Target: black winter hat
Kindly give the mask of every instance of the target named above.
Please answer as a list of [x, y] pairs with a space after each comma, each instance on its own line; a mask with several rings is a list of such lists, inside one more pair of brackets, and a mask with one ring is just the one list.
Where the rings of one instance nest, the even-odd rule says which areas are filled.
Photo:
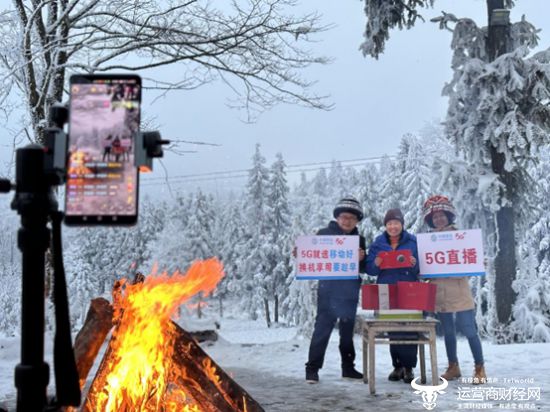
[[362, 208], [359, 202], [355, 198], [351, 197], [347, 197], [340, 200], [336, 206], [333, 212], [334, 219], [338, 217], [341, 213], [349, 213], [353, 214], [357, 217], [358, 221], [362, 220], [364, 215], [363, 214]]
[[393, 220], [398, 220], [403, 226], [404, 224], [404, 216], [400, 209], [396, 208], [392, 209], [389, 209], [386, 213], [385, 217], [384, 218], [384, 225], [386, 225], [388, 221]]

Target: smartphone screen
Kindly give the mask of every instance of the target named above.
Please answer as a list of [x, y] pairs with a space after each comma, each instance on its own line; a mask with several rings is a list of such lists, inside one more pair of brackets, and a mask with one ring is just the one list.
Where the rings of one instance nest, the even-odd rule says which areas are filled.
[[133, 224], [137, 222], [138, 182], [138, 171], [134, 163], [134, 142], [136, 134], [139, 130], [141, 94], [141, 79], [135, 75], [73, 75], [70, 80], [70, 90], [68, 156], [65, 210], [65, 223], [78, 225], [95, 224]]

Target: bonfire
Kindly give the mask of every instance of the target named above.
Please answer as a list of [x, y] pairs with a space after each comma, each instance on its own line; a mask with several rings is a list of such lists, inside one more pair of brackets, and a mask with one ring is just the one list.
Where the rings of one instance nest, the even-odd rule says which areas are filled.
[[151, 274], [132, 284], [126, 280], [119, 281], [114, 290], [112, 307], [114, 327], [108, 348], [96, 373], [83, 405], [83, 411], [119, 412], [158, 411], [261, 411], [261, 407], [205, 354], [189, 334], [172, 321], [180, 306], [197, 294], [209, 295], [223, 277], [223, 267], [216, 258], [194, 262], [186, 274], [177, 271], [171, 275], [165, 273], [157, 274], [155, 268]]

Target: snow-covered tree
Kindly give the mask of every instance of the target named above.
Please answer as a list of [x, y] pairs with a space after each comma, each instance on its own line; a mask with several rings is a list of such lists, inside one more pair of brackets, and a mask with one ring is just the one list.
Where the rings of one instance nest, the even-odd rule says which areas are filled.
[[291, 257], [293, 239], [290, 238], [290, 227], [291, 215], [289, 205], [289, 189], [286, 178], [285, 164], [281, 153], [276, 154], [276, 160], [271, 166], [267, 190], [267, 212], [268, 216], [267, 225], [268, 246], [267, 261], [267, 270], [271, 277], [272, 283], [270, 290], [273, 300], [273, 318], [275, 323], [279, 322], [280, 301], [282, 297], [286, 295], [287, 289], [286, 281], [288, 274], [292, 271], [290, 259]]
[[69, 247], [64, 252], [68, 291], [70, 297], [70, 305], [71, 325], [76, 326], [82, 324], [88, 309], [90, 300], [110, 291], [116, 277], [112, 259], [119, 260], [121, 251], [120, 244], [116, 246], [114, 240], [110, 236], [110, 228], [82, 228], [71, 232], [68, 241]]
[[17, 245], [17, 234], [18, 226], [16, 213], [9, 210], [9, 204], [3, 196], [0, 200], [0, 335], [10, 336], [19, 333], [20, 329], [21, 301], [21, 255]]
[[359, 227], [360, 232], [365, 238], [368, 246], [374, 239], [382, 225], [382, 218], [380, 210], [381, 197], [379, 194], [379, 185], [380, 177], [377, 169], [375, 165], [366, 164], [359, 174], [359, 194], [357, 198], [362, 206], [364, 211], [364, 219], [360, 222]]
[[311, 188], [309, 192], [310, 202], [310, 209], [307, 217], [309, 220], [309, 227], [313, 229], [315, 232], [321, 228], [326, 226], [327, 221], [331, 219], [334, 205], [332, 204], [333, 196], [331, 196], [331, 189], [329, 185], [327, 174], [325, 169], [321, 168], [313, 178]]
[[190, 215], [187, 224], [185, 228], [185, 232], [179, 235], [183, 237], [183, 249], [181, 252], [187, 262], [186, 268], [194, 259], [206, 259], [214, 256], [214, 246], [212, 242], [212, 232], [214, 224], [214, 217], [209, 198], [199, 189], [193, 197], [191, 208], [184, 211]]
[[[215, 224], [215, 219], [211, 204], [212, 198], [207, 196], [199, 189], [193, 197], [191, 207], [184, 212], [190, 215], [186, 226], [183, 233], [179, 233], [182, 238], [182, 249], [180, 252], [185, 263], [183, 270], [186, 270], [194, 260], [203, 260], [211, 257], [215, 255], [213, 238], [213, 228]], [[200, 292], [193, 300], [192, 304], [196, 305], [198, 318], [202, 317], [203, 296]]]
[[352, 187], [351, 182], [347, 178], [345, 171], [341, 163], [333, 160], [331, 163], [331, 166], [328, 173], [328, 191], [329, 193], [328, 204], [333, 205], [337, 204], [337, 202], [345, 196], [350, 195]]
[[389, 156], [384, 156], [380, 162], [379, 170], [380, 172], [380, 179], [379, 183], [380, 187], [379, 192], [381, 201], [379, 212], [383, 220], [384, 213], [389, 209], [394, 208], [401, 208], [401, 204], [403, 199], [403, 187], [401, 179], [401, 176], [404, 170], [404, 160], [398, 156], [406, 154], [402, 143], [401, 148], [396, 160], [392, 160]]
[[364, 55], [369, 55], [376, 58], [384, 51], [385, 43], [389, 38], [389, 31], [396, 27], [400, 29], [406, 28], [408, 29], [415, 25], [417, 19], [423, 19], [417, 8], [433, 6], [434, 0], [365, 0], [365, 6], [364, 10], [368, 18], [364, 35], [365, 40], [360, 47]]
[[549, 143], [550, 121], [550, 108], [544, 102], [550, 95], [550, 53], [540, 53], [528, 58], [529, 48], [536, 46], [536, 32], [533, 26], [524, 21], [514, 24], [511, 31], [516, 48], [490, 62], [491, 56], [479, 51], [476, 36], [482, 35], [482, 30], [472, 26], [471, 21], [457, 21], [453, 41], [455, 53], [453, 60], [455, 75], [451, 83], [446, 86], [445, 92], [451, 98], [446, 122], [448, 135], [465, 156], [475, 177], [483, 174], [488, 185], [481, 194], [485, 208], [493, 213], [497, 240], [495, 244], [494, 278], [490, 279], [494, 292], [496, 315], [494, 333], [499, 341], [506, 341], [511, 338], [507, 326], [512, 319], [512, 307], [516, 297], [512, 287], [517, 268], [515, 239], [521, 229], [518, 225], [519, 211], [530, 206], [527, 202], [529, 187], [526, 168], [539, 148]]
[[[489, 332], [501, 342], [509, 341], [511, 329], [507, 327], [512, 319], [512, 309], [516, 296], [511, 286], [516, 274], [516, 238], [521, 229], [517, 225], [518, 212], [529, 207], [525, 202], [528, 188], [527, 167], [540, 148], [549, 143], [550, 109], [547, 103], [550, 93], [550, 50], [529, 56], [530, 50], [537, 45], [536, 29], [525, 20], [511, 25], [491, 25], [487, 28], [480, 28], [470, 19], [457, 19], [454, 15], [445, 13], [435, 20], [440, 26], [453, 32], [451, 47], [454, 53], [452, 61], [454, 77], [444, 89], [444, 94], [450, 97], [446, 123], [446, 134], [464, 156], [471, 176], [478, 180], [477, 195], [481, 197], [486, 212], [482, 214], [492, 220], [493, 230], [485, 233], [489, 236], [494, 232], [496, 242], [490, 245], [489, 254], [494, 256], [494, 273], [490, 273], [488, 279], [493, 308], [497, 312]], [[415, 7], [431, 5], [431, 1], [412, 1], [412, 8], [393, 9], [399, 14], [393, 16], [380, 1], [366, 0], [368, 19], [364, 52], [376, 57], [383, 49], [384, 42], [388, 37], [388, 28], [402, 25], [405, 20], [412, 26], [418, 14]], [[502, 9], [506, 6], [512, 6], [512, 1], [488, 2], [490, 17], [494, 8]], [[369, 25], [383, 28], [383, 35], [376, 37], [376, 30], [369, 30]], [[403, 1], [392, 1], [387, 3], [404, 5]]]
[[144, 267], [151, 267], [157, 263], [160, 270], [166, 270], [173, 273], [176, 269], [183, 270], [188, 265], [187, 256], [184, 255], [184, 243], [187, 224], [190, 219], [189, 212], [191, 210], [192, 196], [180, 194], [171, 204], [165, 214], [163, 226], [162, 230], [158, 233], [155, 239], [150, 246], [150, 258]]
[[401, 206], [404, 215], [406, 228], [413, 233], [418, 232], [424, 224], [422, 213], [422, 208], [424, 201], [428, 198], [431, 193], [430, 182], [431, 178], [430, 161], [427, 156], [424, 146], [418, 138], [411, 134], [407, 134], [401, 139], [407, 142], [407, 149], [402, 176], [403, 188], [403, 199]]
[[550, 211], [547, 205], [547, 201], [550, 196], [550, 183], [548, 179], [550, 172], [550, 151], [546, 147], [542, 152], [537, 167], [532, 167], [532, 175], [533, 179], [532, 188], [538, 199], [539, 208], [534, 209], [534, 216], [533, 223], [523, 237], [519, 255], [520, 261], [520, 268], [516, 279], [513, 285], [518, 297], [513, 308], [514, 318], [512, 328], [516, 334], [516, 339], [540, 342], [550, 342]]
[[213, 243], [217, 252], [216, 254], [223, 264], [224, 268], [225, 276], [218, 285], [214, 293], [218, 300], [220, 317], [224, 317], [224, 299], [229, 295], [240, 300], [244, 293], [241, 288], [242, 284], [242, 274], [240, 270], [244, 255], [247, 237], [242, 214], [244, 202], [240, 199], [231, 197], [226, 200], [224, 204], [219, 204], [213, 208], [217, 216], [216, 216], [213, 233]]
[[242, 286], [245, 291], [243, 303], [247, 311], [254, 320], [258, 311], [263, 311], [267, 325], [271, 326], [271, 317], [269, 305], [269, 290], [272, 283], [271, 275], [267, 269], [267, 255], [269, 248], [269, 238], [267, 232], [267, 221], [269, 217], [267, 211], [267, 190], [269, 178], [269, 172], [265, 165], [266, 161], [260, 151], [260, 145], [257, 144], [252, 160], [252, 167], [249, 172], [249, 176], [246, 191], [247, 204], [245, 205], [247, 237], [245, 248], [246, 257], [243, 258], [241, 270], [243, 274], [242, 281]]

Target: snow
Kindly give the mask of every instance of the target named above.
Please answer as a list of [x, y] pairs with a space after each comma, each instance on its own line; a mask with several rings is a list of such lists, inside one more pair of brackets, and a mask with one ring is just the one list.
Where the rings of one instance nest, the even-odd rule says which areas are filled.
[[[203, 343], [203, 347], [215, 361], [262, 405], [267, 412], [315, 411], [319, 412], [407, 410], [425, 410], [420, 395], [416, 395], [410, 386], [401, 382], [389, 382], [386, 377], [391, 370], [391, 363], [387, 345], [376, 345], [376, 396], [369, 395], [368, 386], [361, 382], [341, 379], [337, 331], [333, 332], [326, 355], [325, 366], [320, 372], [320, 383], [316, 385], [306, 384], [304, 377], [304, 364], [307, 358], [309, 339], [297, 335], [297, 329], [279, 326], [267, 329], [264, 321], [250, 321], [234, 316], [215, 320], [221, 326], [218, 330], [221, 339], [213, 343]], [[534, 402], [506, 401], [510, 407], [499, 408], [498, 402], [493, 402], [494, 408], [502, 411], [517, 410], [525, 404], [533, 406], [534, 410], [550, 410], [550, 397], [547, 390], [550, 386], [550, 376], [547, 371], [550, 364], [550, 343], [535, 343], [496, 345], [484, 340], [483, 345], [488, 377], [497, 381], [486, 385], [474, 386], [466, 382], [451, 381], [447, 390], [437, 398], [435, 411], [480, 410], [492, 402], [477, 402], [474, 408], [464, 408], [468, 402], [458, 400], [459, 392], [464, 396], [475, 391], [483, 396], [498, 393], [498, 388], [541, 389], [541, 399]], [[0, 338], [0, 406], [14, 411], [15, 391], [13, 384], [13, 371], [18, 360], [19, 338]], [[469, 377], [474, 365], [466, 339], [459, 339], [458, 352], [464, 377]], [[185, 327], [214, 327], [214, 319], [191, 320], [186, 319], [179, 322]], [[441, 374], [446, 363], [444, 341], [439, 337], [437, 343], [438, 364]], [[355, 343], [357, 353], [356, 366], [360, 370], [362, 363], [361, 338], [356, 334]], [[46, 335], [46, 352], [51, 353], [51, 336]], [[46, 356], [46, 360], [51, 364], [51, 356]], [[512, 380], [527, 380], [527, 382], [516, 382]], [[415, 371], [418, 377], [419, 371], [418, 366]], [[430, 373], [428, 360], [427, 372]], [[490, 387], [496, 388], [492, 393]]]

